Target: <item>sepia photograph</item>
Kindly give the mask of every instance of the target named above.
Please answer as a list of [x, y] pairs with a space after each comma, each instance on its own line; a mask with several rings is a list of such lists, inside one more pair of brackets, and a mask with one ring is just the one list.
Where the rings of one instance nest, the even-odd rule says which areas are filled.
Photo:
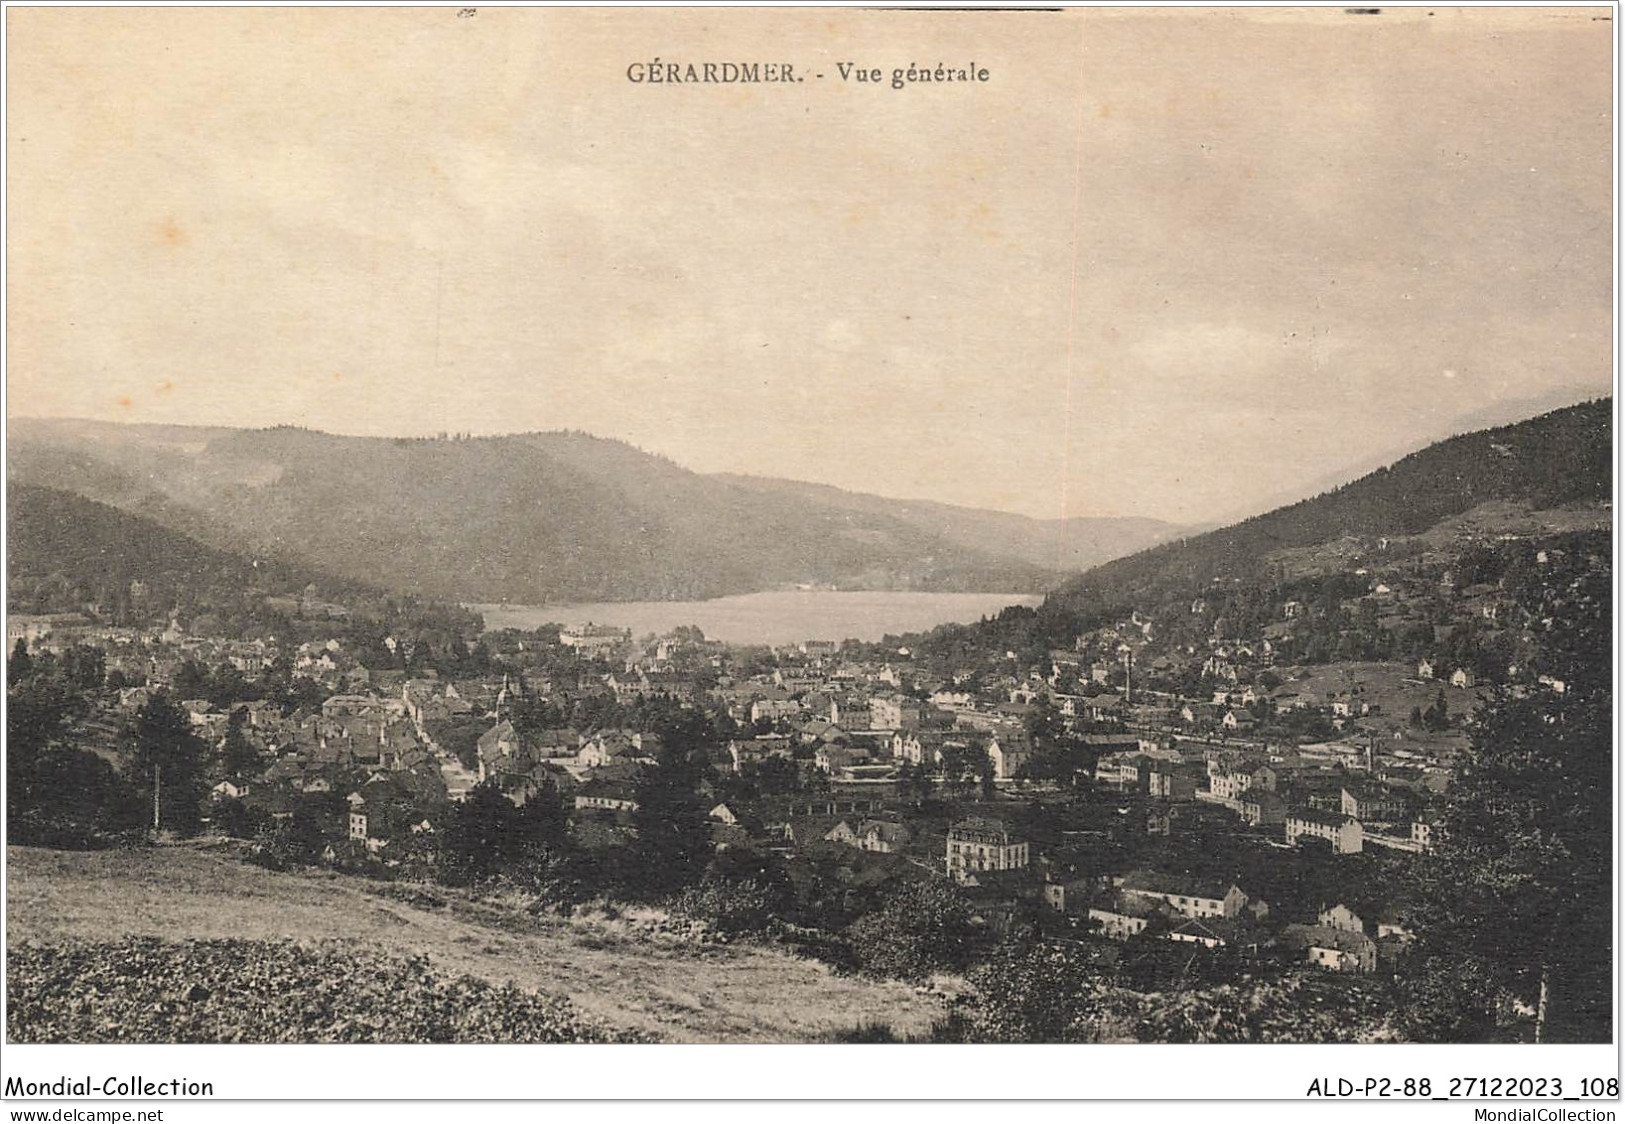
[[[950, 1072], [979, 1055], [925, 1049], [905, 1096], [1618, 1101], [1614, 693], [1615, 7], [97, 7], [6, 6], [4, 1098], [10, 1101], [631, 1096], [612, 1074], [653, 1045], [709, 1046], [707, 1067], [797, 1074], [775, 1093], [747, 1075], [711, 1096], [871, 1096], [895, 1052], [851, 1049], [744, 1056], [736, 1046], [1098, 1046], [1100, 1054], [1029, 1053], [1032, 1085]], [[375, 1056], [348, 1046], [595, 1044], [580, 1072], [523, 1092], [506, 1053], [455, 1055], [508, 1072], [475, 1090], [402, 1050]], [[332, 1046], [308, 1080], [267, 1066], [269, 1045]], [[1086, 1087], [1057, 1084], [1082, 1057], [1115, 1059]], [[1292, 1062], [1272, 1045], [1381, 1049]], [[659, 1068], [635, 1096], [689, 1088]], [[1463, 1047], [1449, 1068], [1407, 1047]]]

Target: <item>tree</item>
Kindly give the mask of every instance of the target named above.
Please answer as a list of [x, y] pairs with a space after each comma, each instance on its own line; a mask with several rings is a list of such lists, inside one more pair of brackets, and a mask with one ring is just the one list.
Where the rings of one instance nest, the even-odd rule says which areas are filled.
[[234, 780], [251, 778], [262, 770], [264, 763], [260, 751], [247, 736], [244, 730], [247, 719], [247, 710], [240, 707], [230, 713], [221, 751], [222, 766], [227, 777]]
[[1417, 865], [1418, 962], [1493, 984], [1493, 991], [1452, 989], [1414, 1003], [1423, 1032], [1450, 1040], [1476, 1040], [1496, 1023], [1486, 1004], [1506, 996], [1535, 1008], [1535, 1038], [1546, 1041], [1605, 1042], [1611, 1039], [1612, 845], [1612, 738], [1611, 593], [1605, 573], [1592, 572], [1544, 592], [1539, 612], [1546, 623], [1541, 664], [1565, 685], [1563, 691], [1498, 689], [1470, 723], [1471, 746], [1460, 765], [1437, 835], [1437, 850]]
[[[250, 861], [271, 869], [282, 870], [314, 862], [325, 848], [326, 844], [319, 815], [319, 809], [308, 799], [296, 806], [290, 818], [261, 821], [256, 830], [255, 843], [250, 853]], [[335, 794], [328, 794], [338, 801], [343, 800]]]
[[950, 792], [956, 799], [962, 799], [970, 795], [977, 783], [981, 782], [985, 788], [988, 784], [992, 771], [991, 760], [985, 749], [979, 746], [964, 746], [949, 744], [943, 748], [942, 770]]
[[135, 777], [150, 801], [154, 829], [169, 829], [184, 835], [195, 834], [201, 823], [201, 804], [206, 792], [204, 743], [193, 732], [187, 715], [161, 691], [143, 705], [121, 737], [122, 749]]
[[522, 806], [516, 806], [495, 783], [487, 782], [476, 786], [451, 814], [441, 841], [443, 868], [451, 881], [472, 884], [503, 876], [532, 883], [539, 879], [565, 844], [569, 827], [562, 800], [556, 790], [547, 787], [533, 794]]
[[531, 794], [520, 808], [518, 818], [519, 848], [513, 859], [523, 863], [533, 863], [566, 848], [570, 838], [569, 814], [563, 795], [556, 786], [550, 784]]
[[705, 922], [720, 931], [732, 934], [760, 933], [771, 929], [775, 919], [794, 909], [795, 889], [781, 861], [773, 856], [742, 848], [730, 848], [717, 852], [699, 883], [684, 890], [671, 902], [677, 912]]
[[98, 755], [70, 744], [70, 735], [86, 709], [85, 698], [71, 678], [59, 673], [49, 658], [31, 659], [22, 647], [11, 656], [11, 678], [6, 687], [6, 838], [13, 843], [52, 846], [98, 846], [125, 835], [141, 825], [140, 800], [117, 770]]
[[172, 687], [177, 697], [183, 700], [207, 698], [211, 687], [210, 677], [206, 669], [194, 659], [186, 658], [175, 671], [172, 680]]
[[261, 671], [260, 686], [265, 698], [286, 710], [294, 709], [287, 704], [294, 678], [294, 665], [291, 656], [285, 651], [280, 653]]
[[975, 762], [981, 797], [985, 801], [990, 802], [994, 800], [997, 794], [995, 769], [991, 755], [984, 750]]
[[747, 883], [758, 888], [764, 896], [770, 915], [780, 916], [791, 911], [795, 904], [795, 888], [783, 860], [774, 855], [745, 848], [734, 847], [717, 851], [705, 874], [706, 881], [718, 880], [734, 883]]
[[205, 697], [217, 708], [227, 708], [239, 702], [252, 700], [261, 696], [258, 688], [248, 682], [240, 670], [228, 662], [224, 662], [217, 666], [209, 678]]
[[1442, 731], [1449, 728], [1449, 705], [1444, 689], [1440, 688], [1434, 703], [1429, 706], [1422, 716], [1423, 723], [1427, 729], [1435, 731]]
[[676, 890], [698, 880], [713, 855], [708, 805], [698, 791], [699, 774], [695, 762], [683, 748], [666, 743], [656, 766], [645, 771], [636, 785], [637, 808], [631, 818], [637, 837], [634, 846], [638, 885], [632, 888], [658, 895]]
[[1392, 1023], [1392, 1005], [1378, 986], [1364, 981], [1331, 978], [1327, 973], [1301, 973], [1278, 979], [1245, 978], [1239, 982], [1153, 995], [1120, 995], [1113, 1014], [1122, 1021], [1132, 1020], [1132, 1036], [1140, 1042], [1195, 1043], [1347, 1043], [1393, 1041], [1397, 1036]]
[[68, 743], [74, 721], [84, 713], [84, 698], [68, 681], [53, 673], [38, 673], [8, 681], [6, 783], [8, 842], [73, 848], [102, 845], [140, 827], [141, 802], [121, 775], [103, 758]]
[[1028, 739], [1035, 751], [1042, 751], [1052, 747], [1064, 730], [1061, 719], [1047, 698], [1039, 697], [1034, 703], [1023, 719], [1023, 726]]
[[905, 760], [897, 769], [897, 783], [900, 796], [912, 802], [917, 806], [930, 799], [934, 793], [934, 786], [928, 769], [923, 764], [917, 765]]
[[8, 681], [7, 734], [7, 787], [9, 801], [21, 800], [28, 794], [35, 760], [44, 749], [64, 736], [70, 719], [84, 709], [82, 699], [57, 677], [44, 675]]
[[210, 818], [216, 829], [233, 838], [242, 839], [256, 839], [269, 821], [269, 817], [260, 809], [248, 806], [240, 799], [228, 797], [215, 803]]
[[516, 730], [523, 734], [536, 734], [565, 725], [565, 715], [545, 698], [529, 695], [521, 675], [516, 689], [517, 697], [511, 705], [512, 721]]
[[17, 684], [26, 679], [31, 675], [33, 668], [33, 660], [29, 653], [26, 639], [19, 637], [8, 661], [7, 672], [7, 685]]
[[12, 840], [37, 845], [73, 848], [104, 846], [138, 834], [143, 820], [143, 802], [113, 766], [97, 754], [65, 745], [55, 744], [45, 747], [34, 760], [26, 802], [7, 822]]
[[785, 795], [794, 793], [798, 786], [799, 771], [793, 759], [781, 757], [768, 757], [758, 763], [753, 777], [760, 794], [767, 796]]
[[443, 868], [452, 881], [464, 883], [478, 883], [494, 877], [500, 869], [504, 854], [512, 848], [516, 829], [517, 810], [494, 782], [485, 782], [471, 789], [464, 800], [454, 807], [442, 837], [442, 856]]
[[103, 687], [105, 679], [105, 654], [100, 648], [76, 644], [69, 648], [64, 654], [62, 662], [62, 672], [72, 685], [84, 691], [93, 691]]

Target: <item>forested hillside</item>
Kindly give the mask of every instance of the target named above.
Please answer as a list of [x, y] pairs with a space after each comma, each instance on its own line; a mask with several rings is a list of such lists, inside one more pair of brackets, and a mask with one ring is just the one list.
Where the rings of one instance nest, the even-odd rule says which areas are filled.
[[1493, 501], [1514, 501], [1535, 510], [1609, 501], [1612, 493], [1612, 399], [1601, 399], [1543, 415], [1522, 423], [1460, 436], [1431, 446], [1338, 489], [1213, 532], [1167, 544], [1101, 566], [1068, 583], [1047, 600], [1046, 611], [1066, 611], [1105, 600], [1118, 601], [1170, 589], [1199, 587], [1217, 578], [1256, 577], [1279, 552], [1316, 546], [1344, 538], [1388, 538], [1421, 534], [1446, 519]]
[[214, 549], [151, 520], [57, 489], [11, 483], [7, 488], [8, 609], [23, 613], [90, 613], [109, 625], [159, 624], [174, 612], [190, 621], [202, 614], [213, 618], [216, 632], [296, 635], [300, 619], [320, 620], [329, 632], [386, 627], [426, 629], [473, 637], [479, 630], [479, 617], [465, 611], [392, 594], [366, 582], [337, 577], [314, 568]]
[[573, 600], [683, 600], [808, 585], [843, 589], [1036, 592], [1053, 587], [1063, 575], [999, 547], [999, 535], [968, 537], [890, 513], [883, 499], [872, 505], [833, 504], [790, 491], [766, 490], [692, 472], [624, 444], [577, 433], [547, 433], [478, 438], [388, 439], [338, 436], [287, 427], [262, 430], [185, 429], [39, 420], [14, 422], [8, 464], [12, 481], [60, 488], [148, 517], [217, 548], [287, 561], [410, 594], [478, 602], [542, 603]]

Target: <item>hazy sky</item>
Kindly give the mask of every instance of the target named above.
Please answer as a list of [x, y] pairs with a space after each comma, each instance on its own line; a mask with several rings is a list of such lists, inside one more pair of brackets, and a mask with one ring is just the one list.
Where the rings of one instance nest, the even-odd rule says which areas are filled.
[[[9, 413], [246, 426], [290, 423], [360, 435], [574, 428], [626, 440], [697, 470], [755, 472], [1012, 511], [1215, 520], [1291, 499], [1451, 432], [1608, 392], [1611, 378], [1611, 29], [1606, 10], [1138, 11], [931, 13], [844, 10], [612, 10], [146, 9], [9, 9]], [[756, 86], [632, 84], [628, 64], [788, 60], [805, 81]], [[974, 62], [988, 82], [890, 88], [893, 68]], [[841, 61], [884, 70], [881, 86], [840, 80]]]

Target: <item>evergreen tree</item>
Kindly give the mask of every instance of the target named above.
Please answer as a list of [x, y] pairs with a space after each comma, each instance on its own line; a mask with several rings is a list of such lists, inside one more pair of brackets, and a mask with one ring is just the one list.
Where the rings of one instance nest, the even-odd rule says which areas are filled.
[[656, 894], [677, 890], [698, 880], [714, 853], [708, 814], [709, 804], [699, 790], [706, 771], [704, 747], [709, 731], [703, 717], [693, 712], [679, 712], [658, 725], [663, 745], [655, 767], [646, 770], [636, 786], [637, 809], [631, 819], [637, 834], [636, 848], [639, 889]]
[[454, 808], [442, 839], [442, 858], [445, 869], [452, 882], [477, 883], [494, 878], [520, 849], [521, 829], [519, 811], [494, 782], [485, 782], [470, 790], [465, 799]]
[[153, 810], [154, 827], [187, 835], [196, 833], [201, 823], [201, 805], [206, 793], [205, 771], [206, 751], [203, 741], [193, 732], [188, 716], [161, 691], [144, 704], [122, 736], [122, 748], [138, 788], [143, 790]]
[[532, 794], [520, 808], [518, 819], [519, 853], [514, 857], [520, 862], [533, 864], [566, 848], [569, 843], [569, 814], [563, 795], [557, 788], [550, 785]]
[[105, 653], [99, 648], [76, 644], [67, 650], [62, 661], [63, 674], [73, 686], [85, 691], [92, 691], [102, 688], [105, 680]]
[[1023, 726], [1029, 741], [1035, 751], [1042, 752], [1053, 747], [1064, 730], [1061, 718], [1047, 698], [1039, 697], [1034, 703], [1023, 719]]
[[923, 764], [917, 765], [905, 760], [899, 767], [897, 773], [897, 782], [900, 795], [918, 806], [931, 798], [934, 793], [934, 788], [929, 769]]
[[465, 800], [454, 808], [441, 840], [442, 863], [449, 880], [460, 883], [477, 883], [502, 876], [521, 881], [535, 881], [568, 848], [569, 821], [562, 797], [555, 788], [547, 787], [531, 795], [523, 805], [515, 805], [494, 782], [486, 782], [472, 789]]
[[221, 765], [227, 777], [238, 781], [251, 778], [263, 770], [264, 764], [260, 751], [246, 735], [247, 709], [239, 707], [231, 712], [221, 748]]
[[[8, 813], [14, 836], [23, 816], [49, 802], [50, 794], [39, 783], [39, 761], [45, 750], [64, 736], [70, 718], [77, 712], [79, 699], [59, 680], [49, 676], [14, 678], [8, 684], [6, 767], [6, 786]], [[13, 668], [18, 660], [13, 656]]]
[[194, 659], [188, 658], [175, 671], [172, 683], [176, 697], [183, 700], [207, 698], [210, 690], [210, 678], [207, 670]]
[[27, 641], [23, 638], [19, 637], [8, 662], [7, 673], [7, 685], [15, 685], [26, 679], [32, 674], [33, 666], [33, 661], [28, 651]]

